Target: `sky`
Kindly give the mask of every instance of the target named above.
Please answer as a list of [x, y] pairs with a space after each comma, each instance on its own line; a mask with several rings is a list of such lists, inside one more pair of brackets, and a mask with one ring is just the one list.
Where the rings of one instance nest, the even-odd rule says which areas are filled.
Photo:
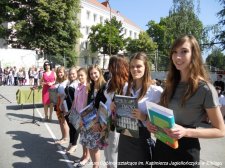
[[[154, 20], [157, 23], [159, 23], [161, 17], [166, 17], [169, 15], [169, 11], [171, 8], [173, 4], [173, 0], [109, 0], [110, 5], [114, 10], [118, 10], [121, 14], [125, 16], [136, 24], [141, 28], [144, 30], [148, 30], [147, 24], [150, 20]], [[211, 25], [218, 23], [219, 20], [216, 13], [222, 9], [222, 7], [218, 1], [219, 0], [199, 0], [200, 2], [200, 12], [198, 15], [199, 18], [202, 22], [204, 26]], [[203, 59], [205, 60], [209, 53], [209, 51], [205, 51], [203, 54]], [[100, 0], [98, 1], [102, 2], [105, 0]], [[198, 0], [194, 0], [195, 3]], [[197, 7], [195, 4], [195, 8]]]
[[[153, 20], [157, 22], [158, 23], [159, 22], [161, 17], [167, 17], [169, 14], [169, 10], [171, 9], [173, 0], [109, 0], [111, 7], [112, 8], [119, 11], [122, 14], [142, 28], [142, 29], [147, 30], [147, 26], [145, 25], [149, 22], [147, 21]], [[199, 19], [203, 22], [204, 26], [209, 25], [216, 24], [218, 21], [218, 17], [217, 19], [216, 13], [222, 9], [222, 7], [219, 3], [218, 0], [200, 0], [200, 10]], [[104, 0], [100, 0], [101, 3]]]

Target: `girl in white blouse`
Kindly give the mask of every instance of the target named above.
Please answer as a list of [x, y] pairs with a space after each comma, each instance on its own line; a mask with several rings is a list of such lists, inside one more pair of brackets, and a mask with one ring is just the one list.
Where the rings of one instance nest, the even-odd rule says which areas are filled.
[[[132, 163], [136, 162], [136, 163], [140, 162], [145, 163], [148, 161], [151, 161], [151, 155], [149, 150], [149, 146], [146, 140], [151, 137], [150, 133], [148, 131], [145, 126], [145, 122], [148, 118], [147, 111], [145, 103], [146, 101], [150, 101], [156, 103], [160, 102], [161, 91], [162, 93], [162, 88], [154, 85], [152, 82], [150, 75], [150, 70], [146, 54], [142, 52], [134, 54], [130, 61], [129, 67], [129, 71], [128, 86], [127, 86], [125, 95], [130, 96], [137, 97], [138, 101], [138, 108], [133, 110], [132, 113], [133, 117], [139, 120], [139, 138], [130, 137], [122, 134], [120, 136], [118, 148], [118, 162], [128, 162]], [[143, 167], [147, 167], [150, 165], [143, 165]], [[112, 104], [111, 109], [115, 108]]]

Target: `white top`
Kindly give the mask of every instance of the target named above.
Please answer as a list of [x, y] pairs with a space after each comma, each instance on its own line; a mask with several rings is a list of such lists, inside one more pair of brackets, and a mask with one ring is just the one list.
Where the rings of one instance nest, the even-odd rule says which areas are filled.
[[69, 86], [76, 89], [78, 85], [79, 81], [77, 80], [73, 81], [73, 82], [69, 84]]
[[[138, 108], [142, 113], [147, 114], [146, 100], [147, 101], [149, 101], [155, 103], [159, 103], [161, 95], [161, 94], [163, 91], [162, 87], [157, 86], [153, 85], [150, 85], [150, 86], [147, 91], [145, 95], [142, 99], [138, 101]], [[133, 96], [134, 97], [138, 97], [140, 93], [141, 88], [136, 91], [136, 92], [132, 89], [131, 88], [131, 93]], [[142, 122], [144, 125], [145, 127], [145, 122]], [[127, 86], [125, 90], [125, 91], [127, 90]], [[124, 92], [124, 96], [125, 94], [127, 92]]]
[[[163, 89], [161, 87], [153, 85], [151, 85], [148, 89], [145, 95], [142, 99], [138, 101], [138, 109], [143, 113], [147, 114], [147, 110], [146, 103], [144, 102], [148, 101], [156, 103], [159, 103], [161, 94], [163, 91]], [[131, 93], [133, 96], [134, 97], [138, 97], [140, 93], [141, 88], [136, 91], [136, 92], [132, 89], [131, 88]]]
[[35, 79], [38, 79], [38, 75], [39, 75], [38, 71], [34, 71], [33, 74]]
[[60, 96], [64, 96], [65, 94], [64, 90], [66, 87], [68, 83], [68, 80], [66, 80], [61, 83], [56, 84], [55, 87], [58, 88], [57, 91]]
[[225, 96], [224, 95], [220, 95], [219, 100], [219, 102], [221, 106], [225, 106]]
[[[105, 104], [108, 110], [110, 115], [111, 115], [110, 106], [112, 102], [113, 98], [115, 94], [115, 92], [112, 92], [108, 93], [107, 91], [109, 80], [106, 85], [106, 89], [104, 91], [104, 96], [105, 96], [107, 100], [106, 100]], [[126, 90], [128, 83], [126, 82], [123, 89], [123, 93], [127, 92], [126, 91]]]

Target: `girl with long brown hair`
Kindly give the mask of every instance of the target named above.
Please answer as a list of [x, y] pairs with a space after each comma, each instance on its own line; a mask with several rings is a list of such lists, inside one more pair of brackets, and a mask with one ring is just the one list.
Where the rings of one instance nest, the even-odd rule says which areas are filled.
[[[110, 112], [110, 106], [113, 100], [115, 94], [121, 95], [125, 92], [124, 89], [127, 85], [128, 78], [129, 72], [129, 66], [128, 62], [126, 58], [120, 55], [116, 56], [112, 56], [109, 61], [108, 69], [111, 77], [108, 81], [106, 85], [106, 90], [105, 88], [104, 94], [106, 101], [104, 102], [110, 113], [110, 117], [111, 121], [113, 121], [115, 117], [115, 112], [114, 114], [111, 110]], [[117, 166], [118, 146], [119, 136], [120, 134], [115, 131], [115, 127], [114, 122], [111, 122], [110, 129], [108, 137], [108, 145], [104, 150], [105, 157], [108, 164], [108, 168], [116, 168]]]
[[[219, 106], [218, 96], [213, 86], [209, 80], [209, 76], [204, 66], [199, 45], [194, 36], [190, 35], [186, 35], [177, 39], [172, 46], [170, 54], [170, 61], [169, 70], [164, 91], [161, 98], [160, 104], [173, 110], [176, 124], [174, 128], [170, 129], [164, 129], [167, 135], [178, 140], [179, 146], [177, 150], [170, 147], [158, 140], [156, 142], [155, 152], [153, 156], [154, 161], [159, 162], [164, 162], [169, 163], [173, 162], [186, 163], [198, 163], [195, 165], [186, 165], [183, 167], [200, 167], [199, 163], [200, 161], [200, 146], [198, 138], [214, 138], [223, 137], [225, 134], [225, 128], [224, 123]], [[212, 127], [208, 128], [201, 128], [195, 129], [197, 128], [206, 114], [211, 122]], [[152, 132], [156, 132], [158, 129], [148, 122], [148, 129]], [[173, 168], [173, 165], [169, 166]]]
[[[162, 90], [162, 88], [158, 86], [153, 85], [152, 83], [149, 64], [148, 63], [147, 55], [143, 52], [138, 52], [133, 55], [130, 60], [129, 67], [129, 72], [128, 85], [125, 89], [124, 95], [136, 97], [138, 101], [138, 107], [131, 112], [133, 117], [139, 120], [139, 126], [138, 124], [139, 132], [139, 138], [130, 137], [121, 133], [120, 135], [118, 149], [118, 162], [128, 162], [132, 163], [134, 162], [138, 163], [139, 162], [146, 163], [147, 161], [151, 161], [151, 155], [149, 150], [149, 146], [147, 141], [151, 136], [146, 127], [146, 122], [148, 117], [147, 114], [147, 109], [145, 103], [146, 101], [150, 101], [155, 103], [159, 102]], [[143, 167], [147, 167], [150, 165], [143, 165]]]

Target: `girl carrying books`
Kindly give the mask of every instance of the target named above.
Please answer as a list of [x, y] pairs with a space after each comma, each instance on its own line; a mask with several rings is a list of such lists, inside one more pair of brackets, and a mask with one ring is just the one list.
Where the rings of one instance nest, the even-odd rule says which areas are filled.
[[[96, 123], [91, 129], [81, 132], [80, 141], [80, 143], [84, 146], [86, 150], [90, 152], [90, 154], [93, 164], [93, 168], [97, 168], [99, 167], [100, 157], [100, 150], [102, 146], [98, 142], [100, 141], [101, 135], [101, 131], [99, 123]], [[99, 65], [93, 65], [88, 68], [88, 82], [87, 86], [88, 96], [87, 103], [88, 105], [97, 99], [101, 99], [100, 97], [96, 98], [97, 93], [105, 87], [105, 82], [101, 69], [97, 66]], [[86, 157], [76, 166], [80, 167], [84, 166], [87, 163], [89, 159], [90, 158]], [[95, 103], [96, 108], [98, 108], [98, 103]]]
[[[155, 152], [153, 157], [154, 161], [171, 163], [175, 162], [184, 163], [198, 163], [195, 165], [180, 165], [184, 167], [200, 167], [199, 163], [200, 159], [200, 146], [198, 138], [217, 138], [225, 136], [225, 127], [219, 105], [218, 96], [213, 85], [209, 81], [209, 76], [204, 67], [200, 48], [198, 43], [194, 36], [190, 35], [186, 35], [177, 39], [172, 46], [170, 53], [170, 64], [164, 91], [161, 98], [160, 105], [164, 106], [173, 110], [176, 126], [171, 129], [164, 129], [168, 136], [178, 140], [179, 146], [177, 150], [170, 147], [158, 140], [156, 141]], [[212, 127], [206, 128], [197, 128], [206, 114], [211, 122]], [[148, 130], [155, 133], [158, 129], [148, 122]], [[174, 165], [170, 165], [170, 167], [177, 167]], [[157, 168], [157, 165], [152, 166]]]
[[[129, 72], [128, 85], [125, 89], [126, 91], [123, 95], [129, 96], [136, 97], [138, 102], [138, 108], [131, 112], [133, 117], [139, 120], [138, 126], [139, 130], [139, 138], [132, 137], [125, 135], [121, 133], [119, 141], [118, 150], [118, 162], [122, 163], [123, 162], [136, 163], [140, 162], [144, 163], [143, 167], [148, 167], [150, 166], [145, 164], [147, 161], [151, 161], [151, 155], [149, 150], [149, 146], [147, 141], [151, 136], [146, 127], [146, 122], [148, 118], [146, 105], [145, 102], [148, 101], [158, 103], [160, 99], [162, 88], [153, 84], [152, 83], [150, 75], [150, 70], [146, 54], [142, 52], [140, 52], [133, 55], [130, 60], [129, 67]], [[114, 103], [112, 103], [111, 107], [116, 113], [116, 108]], [[118, 167], [122, 167], [119, 164]], [[125, 167], [130, 167], [128, 166], [122, 166]]]
[[108, 69], [111, 77], [108, 81], [106, 85], [106, 88], [104, 92], [104, 96], [106, 97], [106, 102], [104, 102], [110, 114], [109, 116], [110, 118], [110, 128], [109, 134], [107, 139], [108, 145], [104, 150], [104, 154], [106, 159], [106, 161], [108, 164], [107, 168], [116, 168], [117, 166], [118, 148], [119, 136], [120, 134], [116, 132], [115, 128], [114, 121], [115, 118], [114, 113], [111, 112], [110, 107], [111, 104], [113, 100], [115, 94], [121, 95], [126, 91], [123, 89], [127, 87], [128, 76], [129, 72], [129, 65], [127, 60], [121, 56], [113, 56], [111, 57], [110, 57]]
[[[77, 71], [79, 83], [75, 91], [74, 99], [72, 107], [72, 112], [80, 113], [81, 110], [86, 106], [87, 106], [87, 102], [88, 94], [86, 87], [87, 81], [87, 72], [86, 68], [81, 68]], [[85, 146], [81, 143], [83, 148], [83, 154], [81, 158], [81, 159], [73, 161], [76, 163], [80, 163], [75, 167], [81, 167], [85, 165], [89, 160], [90, 156], [89, 152]], [[84, 134], [86, 130], [83, 128], [81, 128], [80, 133], [80, 135]], [[76, 130], [77, 132], [79, 131], [77, 130]], [[81, 139], [83, 138], [81, 137], [80, 137]]]

